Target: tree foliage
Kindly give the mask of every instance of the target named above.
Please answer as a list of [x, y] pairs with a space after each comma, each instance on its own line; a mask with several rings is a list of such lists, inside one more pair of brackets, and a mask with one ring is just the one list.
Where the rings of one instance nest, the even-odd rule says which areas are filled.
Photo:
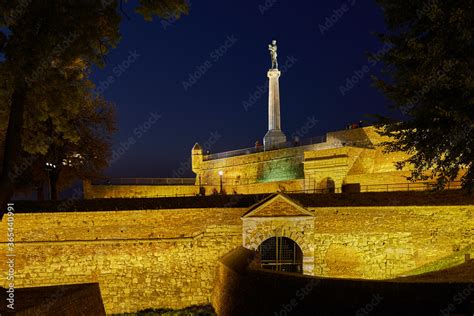
[[[59, 150], [67, 153], [86, 144], [91, 145], [92, 136], [80, 128], [88, 125], [75, 125], [76, 120], [92, 119], [97, 113], [87, 106], [91, 104], [99, 105], [105, 100], [94, 100], [92, 93], [94, 86], [89, 79], [90, 70], [93, 65], [104, 66], [106, 53], [118, 44], [120, 37], [119, 27], [124, 14], [121, 0], [84, 1], [58, 0], [53, 1], [41, 0], [1, 0], [0, 5], [0, 54], [3, 58], [0, 62], [0, 114], [3, 123], [0, 127], [4, 134], [2, 168], [0, 180], [0, 202], [5, 205], [12, 193], [13, 187], [21, 175], [16, 172], [28, 157], [34, 156], [46, 158]], [[155, 15], [166, 17], [173, 16], [177, 17], [186, 12], [186, 2], [182, 0], [140, 0], [136, 10], [148, 19]], [[28, 163], [27, 169], [34, 165], [27, 159]], [[95, 166], [104, 167], [105, 163], [99, 163]], [[97, 111], [101, 106], [93, 108]]]
[[[84, 105], [80, 113], [68, 123], [75, 129], [78, 136], [78, 141], [73, 141], [59, 137], [50, 137], [51, 142], [48, 147], [46, 154], [36, 154], [32, 155], [24, 152], [23, 160], [32, 162], [27, 169], [22, 171], [17, 182], [17, 188], [43, 188], [45, 183], [49, 183], [51, 187], [51, 195], [53, 199], [57, 199], [59, 190], [65, 188], [78, 179], [89, 180], [100, 178], [102, 174], [102, 170], [108, 166], [108, 162], [111, 157], [111, 135], [116, 130], [114, 117], [115, 111], [114, 105], [99, 97], [89, 99]], [[54, 164], [55, 168], [46, 169], [46, 163]]]
[[402, 151], [408, 153], [410, 158], [398, 163], [399, 169], [408, 164], [413, 168], [411, 179], [415, 180], [433, 178], [437, 179], [440, 189], [448, 181], [461, 177], [465, 187], [472, 188], [474, 175], [474, 46], [474, 2], [465, 0], [453, 1], [430, 0], [424, 1], [397, 0], [376, 0], [384, 12], [387, 31], [378, 35], [382, 42], [392, 44], [393, 48], [383, 56], [383, 77], [376, 78], [375, 83], [391, 101], [391, 106], [402, 113], [405, 119], [396, 121], [385, 117], [380, 118], [380, 133], [394, 140], [384, 144], [387, 152]]

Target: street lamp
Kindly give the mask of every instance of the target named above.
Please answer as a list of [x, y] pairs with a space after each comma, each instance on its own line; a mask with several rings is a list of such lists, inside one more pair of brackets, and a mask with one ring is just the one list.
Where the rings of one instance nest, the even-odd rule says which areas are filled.
[[55, 169], [56, 169], [56, 165], [48, 162], [46, 162], [46, 166], [45, 168], [48, 174], [48, 178], [49, 194], [49, 200], [53, 199], [52, 198], [51, 189], [51, 183], [50, 172]]
[[221, 169], [218, 173], [220, 177], [220, 192], [222, 195], [223, 189], [223, 175], [224, 173]]

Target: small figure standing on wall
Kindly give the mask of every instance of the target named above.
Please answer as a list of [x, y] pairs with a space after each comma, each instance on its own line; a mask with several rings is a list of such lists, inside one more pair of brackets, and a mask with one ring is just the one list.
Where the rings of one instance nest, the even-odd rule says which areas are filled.
[[268, 48], [270, 52], [272, 62], [272, 66], [271, 69], [278, 69], [277, 54], [277, 49], [276, 40], [272, 40], [272, 43], [268, 45]]
[[263, 147], [262, 146], [259, 141], [258, 139], [255, 143], [255, 146], [256, 152], [261, 151], [259, 150]]
[[295, 136], [294, 139], [294, 145], [295, 147], [299, 146], [300, 142], [300, 140], [298, 136]]

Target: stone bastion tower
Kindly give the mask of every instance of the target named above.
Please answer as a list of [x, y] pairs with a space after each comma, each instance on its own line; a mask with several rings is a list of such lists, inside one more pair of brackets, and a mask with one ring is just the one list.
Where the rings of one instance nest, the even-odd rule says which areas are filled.
[[267, 76], [269, 79], [268, 112], [268, 131], [264, 137], [264, 145], [265, 149], [279, 148], [277, 147], [286, 142], [286, 137], [281, 129], [280, 101], [279, 88], [279, 78], [281, 73], [278, 69], [276, 40], [273, 40], [268, 49], [269, 49], [272, 61], [272, 68], [267, 72]]

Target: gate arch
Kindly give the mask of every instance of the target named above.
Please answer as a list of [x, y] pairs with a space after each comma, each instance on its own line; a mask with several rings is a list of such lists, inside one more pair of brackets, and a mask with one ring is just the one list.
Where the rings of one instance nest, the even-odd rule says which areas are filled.
[[324, 178], [319, 184], [319, 189], [324, 193], [335, 193], [335, 182], [332, 178], [328, 177], [326, 178]]
[[279, 237], [271, 237], [263, 241], [257, 248], [260, 255], [260, 261], [262, 268], [277, 271], [290, 272], [303, 273], [303, 251], [295, 241], [287, 237]]

